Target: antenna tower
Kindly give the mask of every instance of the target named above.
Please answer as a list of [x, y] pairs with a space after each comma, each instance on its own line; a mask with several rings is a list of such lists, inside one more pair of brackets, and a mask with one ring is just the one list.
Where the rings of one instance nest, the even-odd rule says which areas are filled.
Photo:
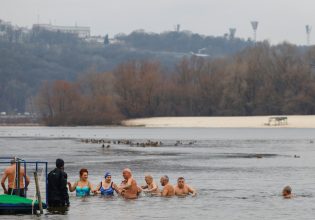
[[307, 46], [310, 46], [310, 36], [312, 28], [310, 25], [306, 25], [305, 28], [306, 28], [307, 42]]
[[236, 28], [230, 28], [229, 31], [230, 35], [229, 36], [230, 39], [234, 39], [235, 38]]
[[251, 21], [251, 25], [254, 33], [253, 34], [253, 39], [256, 44], [257, 33], [258, 23], [258, 21]]

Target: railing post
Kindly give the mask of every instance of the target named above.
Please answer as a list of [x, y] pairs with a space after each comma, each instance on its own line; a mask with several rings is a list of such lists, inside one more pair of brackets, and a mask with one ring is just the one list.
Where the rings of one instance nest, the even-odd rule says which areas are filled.
[[41, 197], [39, 184], [38, 179], [37, 172], [34, 172], [34, 176], [36, 189], [36, 192], [38, 204], [40, 210], [40, 214], [43, 214], [43, 209]]
[[[20, 195], [20, 161], [17, 157], [16, 164], [16, 192], [19, 197]], [[12, 189], [13, 191], [15, 190], [13, 189]]]
[[46, 206], [48, 203], [48, 162], [45, 162], [45, 179], [46, 179], [45, 183], [46, 189], [45, 188], [46, 194]]
[[26, 162], [24, 160], [24, 192], [25, 198], [27, 198], [27, 194], [26, 183], [27, 170], [26, 166]]

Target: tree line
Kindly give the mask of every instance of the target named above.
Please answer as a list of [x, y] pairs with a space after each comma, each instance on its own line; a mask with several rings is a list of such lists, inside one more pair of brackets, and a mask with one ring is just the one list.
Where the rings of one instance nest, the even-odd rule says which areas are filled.
[[48, 80], [60, 80], [73, 81], [79, 76], [92, 71], [99, 72], [111, 71], [118, 65], [129, 60], [139, 60], [148, 59], [157, 60], [163, 68], [171, 69], [184, 55], [190, 55], [190, 52], [198, 53], [199, 49], [203, 49], [203, 53], [207, 53], [211, 57], [225, 56], [240, 51], [253, 43], [240, 39], [229, 39], [222, 37], [204, 36], [197, 34], [183, 31], [179, 32], [172, 31], [161, 33], [150, 33], [135, 31], [129, 34], [119, 34], [110, 41], [108, 36], [104, 40], [104, 44], [100, 43], [90, 42], [79, 38], [75, 34], [60, 32], [49, 31], [35, 26], [31, 29], [17, 27], [0, 20], [0, 112], [15, 113], [27, 111], [31, 112], [32, 101], [31, 98], [37, 91], [43, 81]]
[[117, 66], [113, 71], [102, 73], [90, 73], [80, 77], [74, 82], [61, 80], [44, 82], [36, 97], [36, 105], [42, 118], [47, 125], [77, 125], [118, 124], [122, 119], [131, 118], [162, 116], [241, 116], [264, 115], [303, 114], [315, 114], [315, 48], [303, 48], [285, 43], [272, 47], [268, 42], [262, 42], [248, 48], [232, 56], [221, 58], [185, 57], [176, 63], [174, 69], [165, 69], [157, 60], [140, 60], [124, 62]]

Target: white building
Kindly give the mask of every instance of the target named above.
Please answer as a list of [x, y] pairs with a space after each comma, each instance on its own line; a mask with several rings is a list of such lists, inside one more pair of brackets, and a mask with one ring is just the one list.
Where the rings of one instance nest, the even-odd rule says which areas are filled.
[[47, 30], [52, 31], [59, 31], [65, 33], [70, 33], [75, 34], [80, 38], [86, 38], [90, 37], [90, 27], [76, 26], [59, 26], [48, 24], [35, 24], [34, 23], [33, 28], [38, 28]]
[[92, 42], [102, 44], [104, 44], [104, 37], [102, 36], [91, 36], [85, 39], [87, 42]]

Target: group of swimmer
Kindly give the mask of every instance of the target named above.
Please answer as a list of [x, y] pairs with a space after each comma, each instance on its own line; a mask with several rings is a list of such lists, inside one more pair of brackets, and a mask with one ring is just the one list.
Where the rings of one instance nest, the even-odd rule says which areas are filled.
[[[88, 169], [83, 168], [79, 171], [80, 179], [74, 183], [67, 182], [67, 174], [64, 170], [64, 161], [61, 159], [56, 159], [56, 168], [51, 171], [48, 175], [48, 187], [47, 191], [48, 195], [48, 207], [65, 207], [70, 205], [68, 191], [73, 192], [75, 191], [77, 196], [81, 197], [93, 194], [96, 195], [100, 194], [106, 196], [113, 196], [115, 192], [124, 198], [129, 199], [136, 199], [141, 192], [147, 193], [156, 196], [168, 197], [177, 196], [185, 196], [190, 195], [195, 196], [197, 193], [195, 189], [185, 183], [185, 179], [183, 177], [179, 177], [175, 186], [174, 186], [169, 182], [169, 178], [166, 174], [159, 179], [162, 187], [161, 191], [151, 175], [147, 175], [144, 177], [146, 184], [142, 186], [137, 185], [136, 181], [133, 177], [132, 172], [129, 168], [125, 168], [122, 173], [123, 181], [118, 185], [113, 182], [111, 174], [108, 172], [105, 173], [103, 178], [95, 187], [88, 179]], [[1, 184], [5, 194], [17, 195], [20, 196], [25, 197], [25, 192], [30, 182], [30, 178], [26, 175], [23, 167], [20, 168], [20, 187], [16, 187], [15, 181], [16, 163], [13, 159], [10, 166], [5, 169], [1, 180]], [[284, 198], [292, 198], [292, 190], [290, 186], [286, 186], [281, 193]], [[6, 188], [5, 183], [8, 178], [8, 188]], [[23, 180], [23, 179], [25, 179], [25, 185]]]
[[127, 199], [135, 199], [139, 196], [141, 192], [155, 196], [161, 196], [165, 197], [195, 195], [197, 191], [185, 183], [185, 179], [183, 177], [179, 177], [175, 186], [171, 185], [169, 181], [169, 177], [165, 175], [160, 178], [160, 182], [163, 188], [161, 191], [151, 175], [147, 175], [144, 177], [146, 184], [142, 186], [139, 186], [133, 177], [132, 172], [129, 168], [125, 168], [122, 172], [123, 179], [121, 183], [117, 184], [112, 181], [112, 176], [110, 172], [105, 172], [104, 176], [100, 182], [95, 186], [88, 179], [88, 171], [86, 168], [82, 168], [79, 172], [79, 180], [73, 183], [67, 181], [67, 175], [64, 171], [64, 161], [61, 159], [56, 159], [56, 168], [48, 174], [48, 205], [51, 207], [70, 206], [68, 191], [76, 193], [76, 196], [81, 197], [88, 196], [92, 194], [95, 195], [114, 196], [115, 193]]
[[169, 181], [169, 177], [165, 175], [161, 177], [160, 182], [163, 188], [161, 191], [151, 175], [146, 175], [144, 179], [145, 179], [146, 184], [142, 186], [137, 185], [136, 181], [132, 175], [132, 171], [128, 168], [124, 169], [122, 173], [123, 181], [119, 185], [115, 184], [112, 180], [112, 175], [108, 172], [105, 173], [103, 178], [101, 182], [95, 187], [88, 179], [88, 169], [82, 168], [79, 173], [80, 175], [80, 179], [72, 184], [68, 181], [68, 188], [70, 192], [76, 192], [76, 196], [82, 197], [83, 196], [88, 196], [92, 193], [95, 195], [100, 194], [106, 196], [113, 196], [115, 192], [125, 198], [130, 199], [134, 199], [138, 197], [141, 192], [147, 193], [152, 195], [159, 196], [169, 197], [177, 195], [178, 196], [186, 196], [190, 194], [195, 197], [197, 191], [185, 183], [185, 179], [183, 177], [179, 177], [175, 186], [171, 185]]

